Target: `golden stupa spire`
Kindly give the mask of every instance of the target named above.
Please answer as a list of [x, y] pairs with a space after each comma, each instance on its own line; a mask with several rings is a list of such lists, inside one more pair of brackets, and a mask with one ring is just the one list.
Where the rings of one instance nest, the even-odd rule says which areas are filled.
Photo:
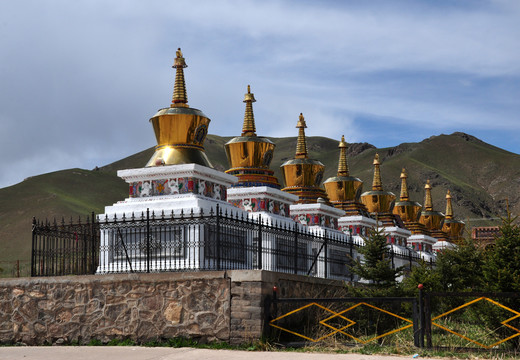
[[307, 148], [305, 134], [305, 130], [303, 130], [307, 127], [305, 121], [304, 117], [302, 113], [300, 113], [299, 120], [297, 124], [296, 128], [299, 128], [299, 132], [297, 141], [297, 145], [295, 157], [296, 159], [301, 158], [308, 158]]
[[373, 163], [374, 167], [374, 173], [372, 189], [374, 191], [381, 191], [383, 190], [381, 177], [380, 172], [380, 167], [379, 156], [376, 152]]
[[183, 69], [187, 67], [180, 48], [176, 52], [176, 57], [173, 64], [172, 68], [176, 68], [176, 74], [175, 79], [174, 90], [171, 107], [188, 107], [187, 103], [188, 101], [186, 92], [186, 88]]
[[427, 180], [427, 182], [425, 186], [425, 196], [424, 207], [426, 211], [433, 211], [433, 204], [432, 200], [431, 189], [430, 180]]
[[345, 141], [344, 135], [342, 135], [342, 137], [338, 147], [339, 147], [340, 151], [339, 161], [338, 168], [337, 176], [340, 177], [342, 176], [347, 177], [349, 176], [349, 172], [346, 153], [347, 149], [347, 145]]
[[450, 191], [451, 190], [448, 190], [446, 196], [446, 207], [445, 218], [447, 219], [451, 219], [453, 218], [453, 214], [452, 201], [451, 202], [452, 197]]
[[250, 90], [250, 84], [247, 88], [247, 92], [245, 95], [243, 102], [246, 103], [246, 107], [244, 117], [243, 127], [242, 132], [242, 136], [256, 136], [256, 131], [253, 110], [252, 103], [256, 101], [253, 94]]
[[401, 186], [400, 201], [408, 201], [409, 199], [409, 197], [407, 185], [407, 174], [405, 168], [403, 168], [400, 176], [401, 182]]

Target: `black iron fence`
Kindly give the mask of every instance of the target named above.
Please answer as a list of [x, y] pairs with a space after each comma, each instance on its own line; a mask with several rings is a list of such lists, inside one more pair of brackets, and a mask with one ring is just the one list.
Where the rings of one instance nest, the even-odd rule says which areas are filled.
[[357, 297], [317, 298], [279, 298], [276, 291], [265, 299], [265, 326], [268, 336], [276, 341], [290, 346], [318, 342], [328, 342], [354, 345], [372, 343], [388, 344], [397, 343], [411, 346], [453, 350], [493, 351], [519, 354], [520, 348], [520, 293], [436, 292], [427, 292], [420, 290], [419, 297]]
[[432, 348], [483, 349], [500, 351], [502, 350], [520, 352], [520, 293], [460, 292], [429, 292], [424, 295], [424, 316], [425, 320], [423, 332], [426, 338], [426, 346]]
[[80, 218], [75, 224], [71, 220], [69, 224], [62, 219], [61, 223], [45, 221], [41, 222], [33, 218], [32, 233], [31, 276], [81, 275], [95, 273], [99, 262], [99, 225], [96, 221], [93, 213], [92, 216], [87, 218], [83, 223]]
[[413, 297], [348, 297], [326, 298], [279, 298], [274, 290], [272, 297], [267, 297], [265, 301], [265, 315], [267, 335], [277, 342], [290, 346], [300, 346], [308, 343], [325, 342], [353, 345], [365, 344], [373, 342], [380, 343], [388, 343], [388, 338], [397, 336], [403, 342], [409, 341], [411, 345], [421, 347], [420, 312], [417, 299]]
[[[212, 270], [259, 269], [337, 279], [356, 280], [348, 267], [359, 255], [358, 250], [361, 245], [349, 234], [331, 230], [312, 231], [307, 227], [287, 221], [268, 221], [260, 216], [256, 219], [223, 211], [218, 207], [206, 213], [174, 214], [156, 213], [148, 211], [139, 215], [122, 215], [112, 218], [97, 218], [93, 215], [84, 222], [66, 223], [33, 222], [33, 238], [31, 276], [47, 276], [77, 274]], [[390, 245], [387, 253], [393, 267], [403, 266], [409, 269], [421, 259], [417, 253], [407, 248], [396, 251]]]

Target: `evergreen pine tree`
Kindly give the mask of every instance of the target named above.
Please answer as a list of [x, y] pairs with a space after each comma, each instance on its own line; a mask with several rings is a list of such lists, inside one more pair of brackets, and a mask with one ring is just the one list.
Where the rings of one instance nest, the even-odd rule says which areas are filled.
[[509, 213], [506, 219], [504, 218], [500, 227], [500, 235], [496, 238], [496, 242], [493, 248], [488, 251], [483, 271], [486, 287], [489, 291], [510, 292], [520, 292], [520, 225], [514, 223], [517, 217], [512, 217]]
[[357, 260], [355, 264], [351, 267], [351, 271], [357, 275], [373, 284], [383, 287], [391, 287], [396, 285], [396, 279], [404, 270], [400, 267], [393, 270], [390, 256], [388, 252], [387, 238], [383, 232], [383, 228], [375, 228], [370, 231], [369, 237], [364, 238], [365, 245], [359, 248], [359, 253], [363, 255], [363, 261]]
[[449, 249], [445, 249], [437, 255], [435, 272], [437, 273], [440, 283], [440, 291], [452, 291], [456, 292], [471, 291], [476, 291], [481, 290], [483, 285], [482, 278], [483, 257], [482, 253], [476, 246], [474, 242], [470, 237], [462, 241], [457, 247]]
[[425, 291], [439, 291], [441, 287], [441, 280], [439, 272], [427, 262], [423, 260], [418, 262], [417, 266], [413, 266], [409, 276], [405, 277], [402, 284], [404, 292], [410, 296], [414, 296], [418, 294], [418, 285], [422, 284]]

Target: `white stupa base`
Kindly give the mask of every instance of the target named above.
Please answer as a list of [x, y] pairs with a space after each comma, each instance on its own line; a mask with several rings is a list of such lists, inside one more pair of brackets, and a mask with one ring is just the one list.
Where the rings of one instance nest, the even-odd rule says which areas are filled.
[[[408, 246], [409, 246], [419, 253], [429, 254], [433, 254], [435, 244], [437, 243], [437, 239], [428, 235], [420, 234], [414, 234], [408, 238]], [[421, 255], [425, 261], [429, 261], [430, 259], [429, 257], [425, 257]]]
[[373, 219], [365, 216], [359, 215], [353, 216], [343, 216], [338, 219], [338, 229], [348, 234], [349, 233], [356, 237], [361, 238], [357, 240], [362, 240], [361, 237], [369, 235], [369, 230], [374, 228], [376, 225], [376, 221]]
[[389, 244], [395, 245], [401, 248], [406, 249], [407, 241], [411, 235], [410, 231], [406, 229], [398, 227], [382, 227], [383, 233], [387, 236]]
[[437, 241], [433, 246], [433, 251], [436, 252], [440, 252], [446, 249], [451, 249], [457, 247], [456, 245], [448, 241], [444, 240], [439, 240], [441, 241]]
[[130, 197], [111, 206], [107, 206], [103, 215], [110, 218], [121, 217], [124, 213], [127, 218], [133, 213], [137, 216], [148, 210], [158, 215], [164, 212], [165, 216], [181, 214], [192, 214], [208, 213], [212, 210], [216, 211], [217, 204], [224, 211], [236, 213], [242, 212], [227, 203], [227, 188], [238, 181], [237, 177], [197, 164], [174, 165], [122, 170], [118, 171], [118, 176], [124, 179], [130, 186]]
[[227, 190], [227, 199], [229, 203], [236, 207], [248, 212], [253, 219], [257, 220], [260, 216], [263, 220], [278, 224], [294, 224], [294, 222], [290, 217], [289, 207], [298, 200], [298, 196], [273, 188], [264, 186], [258, 187], [241, 187], [231, 188]]
[[110, 206], [105, 207], [105, 213], [100, 215], [100, 219], [107, 217], [110, 219], [116, 218], [120, 219], [124, 215], [128, 220], [134, 213], [134, 216], [140, 216], [148, 211], [156, 216], [160, 216], [163, 212], [165, 216], [180, 216], [182, 212], [184, 216], [204, 214], [208, 215], [211, 211], [216, 212], [217, 206], [224, 213], [236, 215], [242, 215], [244, 211], [233, 206], [225, 201], [213, 199], [193, 194], [182, 194], [178, 195], [173, 195], [157, 196], [146, 198], [128, 198]]
[[[100, 263], [97, 273], [140, 271], [214, 270], [222, 266], [226, 266], [225, 262], [239, 261], [250, 261], [250, 259], [228, 259], [218, 264], [213, 253], [216, 251], [202, 244], [211, 243], [213, 229], [208, 224], [172, 226], [169, 232], [159, 232], [149, 236], [141, 224], [136, 224], [134, 229], [131, 221], [133, 217], [139, 220], [143, 216], [152, 219], [163, 216], [167, 219], [172, 217], [208, 215], [218, 209], [224, 214], [247, 218], [247, 212], [233, 206], [227, 202], [227, 187], [238, 181], [236, 177], [196, 164], [188, 164], [125, 170], [118, 171], [118, 175], [130, 184], [130, 197], [105, 208], [105, 213], [99, 216], [101, 224], [107, 219], [106, 226], [101, 230]], [[253, 241], [251, 234], [245, 233], [239, 240], [246, 246]], [[146, 261], [146, 249], [151, 245], [160, 248], [151, 254], [152, 258]], [[126, 219], [125, 227], [121, 230], [112, 223], [115, 218], [119, 221]]]
[[313, 227], [315, 229], [320, 227], [329, 230], [338, 230], [338, 219], [344, 214], [344, 210], [339, 209], [322, 203], [314, 203], [310, 204], [298, 204], [290, 206], [290, 213], [292, 220], [305, 226]]

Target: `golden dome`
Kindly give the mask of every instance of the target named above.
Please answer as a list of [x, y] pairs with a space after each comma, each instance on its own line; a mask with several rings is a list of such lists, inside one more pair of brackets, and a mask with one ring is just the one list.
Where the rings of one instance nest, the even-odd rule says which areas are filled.
[[257, 136], [256, 131], [252, 103], [256, 101], [249, 85], [243, 101], [246, 105], [242, 133], [240, 137], [235, 137], [225, 144], [225, 149], [230, 169], [225, 172], [239, 177], [239, 183], [234, 186], [268, 186], [280, 189], [280, 185], [276, 177], [273, 176], [273, 171], [269, 169], [270, 164], [274, 153], [275, 144], [266, 138]]
[[432, 231], [441, 230], [443, 225], [444, 219], [445, 217], [443, 213], [438, 211], [434, 211], [432, 198], [431, 191], [432, 187], [428, 179], [425, 188], [425, 194], [424, 209], [421, 213], [419, 220], [419, 222], [426, 226], [427, 230]]
[[460, 241], [463, 237], [463, 232], [466, 224], [462, 221], [454, 219], [453, 213], [452, 202], [452, 197], [449, 189], [446, 195], [446, 210], [445, 219], [442, 227], [442, 231], [446, 233], [450, 241], [456, 242]]
[[285, 186], [282, 190], [299, 196], [299, 203], [316, 203], [318, 198], [323, 198], [328, 201], [327, 195], [324, 190], [319, 187], [323, 178], [324, 166], [321, 162], [317, 160], [309, 159], [308, 156], [304, 129], [307, 128], [303, 114], [300, 114], [298, 123], [296, 127], [299, 129], [295, 158], [287, 161], [281, 165], [282, 174]]
[[157, 166], [194, 163], [208, 167], [212, 166], [204, 151], [203, 144], [207, 134], [210, 120], [201, 110], [188, 107], [186, 89], [183, 69], [187, 66], [179, 47], [176, 53], [176, 58], [172, 67], [176, 69], [174, 91], [170, 107], [159, 110], [150, 120], [153, 126], [157, 142], [155, 152], [146, 165], [148, 167]]
[[367, 191], [361, 195], [361, 201], [366, 207], [369, 213], [391, 213], [393, 209], [395, 202], [396, 196], [391, 192], [384, 191], [381, 178], [379, 156], [376, 152], [373, 163], [374, 167], [374, 174], [372, 187], [372, 191]]
[[358, 178], [349, 176], [349, 172], [346, 152], [348, 148], [343, 135], [338, 147], [340, 151], [337, 176], [328, 178], [324, 183], [324, 186], [328, 196], [333, 206], [343, 209], [347, 204], [347, 202], [351, 203], [360, 201], [360, 197], [362, 190], [363, 182]]
[[404, 167], [400, 176], [401, 182], [401, 190], [400, 197], [399, 201], [396, 201], [393, 213], [400, 216], [404, 223], [410, 223], [417, 222], [419, 219], [422, 206], [418, 203], [414, 201], [410, 201], [408, 192], [407, 179], [408, 176]]

